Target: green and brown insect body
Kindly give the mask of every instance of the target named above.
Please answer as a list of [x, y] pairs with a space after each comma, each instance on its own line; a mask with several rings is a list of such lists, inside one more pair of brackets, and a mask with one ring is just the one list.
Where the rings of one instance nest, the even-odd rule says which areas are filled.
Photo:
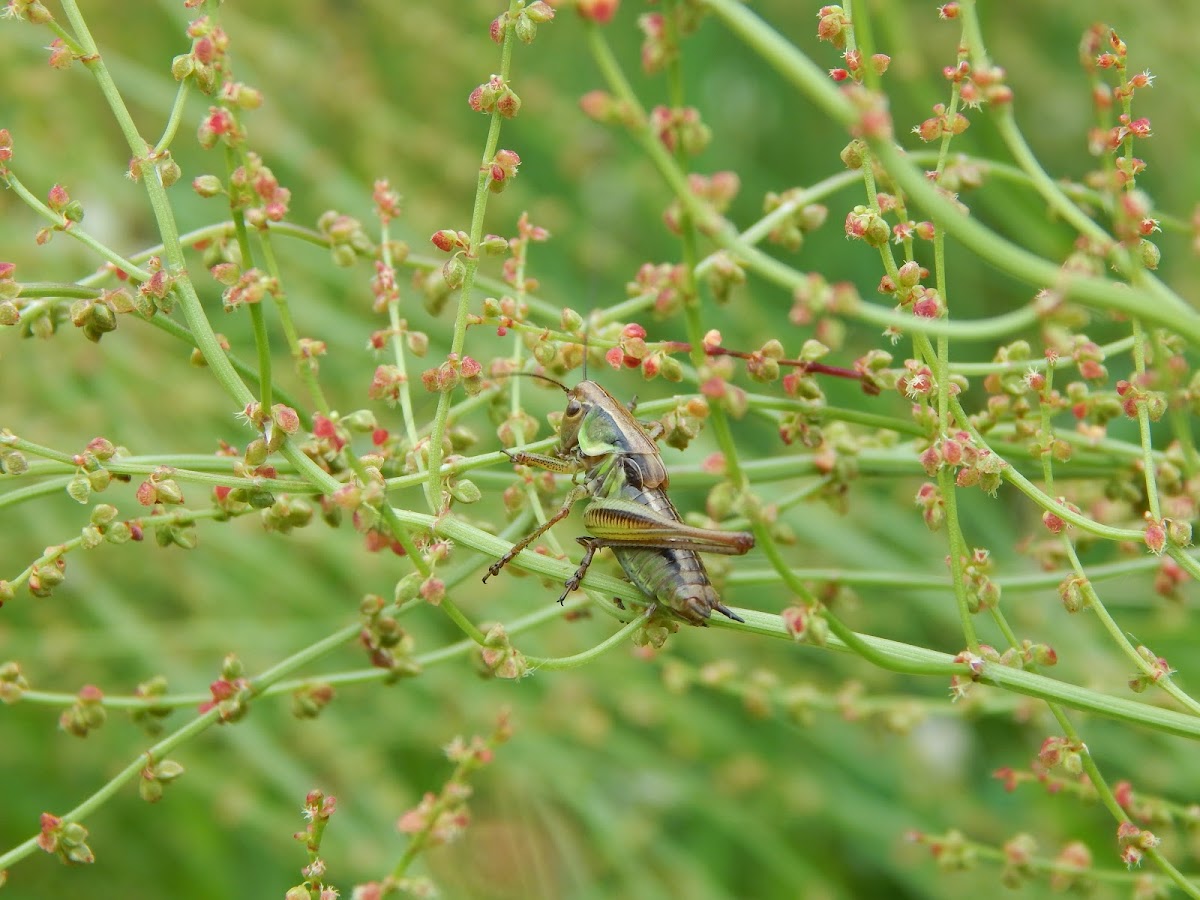
[[642, 489], [626, 481], [615, 498], [589, 505], [583, 516], [585, 527], [593, 537], [578, 539], [592, 554], [601, 546], [609, 546], [631, 582], [649, 597], [673, 610], [692, 624], [703, 625], [713, 609], [736, 621], [744, 621], [721, 602], [698, 551], [735, 555], [743, 554], [754, 546], [753, 536], [743, 532], [725, 532], [694, 528], [684, 523], [663, 488]]
[[555, 514], [490, 567], [486, 581], [553, 525], [567, 516], [574, 503], [585, 497], [592, 498], [582, 517], [590, 536], [577, 538], [586, 551], [576, 572], [566, 583], [560, 602], [580, 584], [597, 550], [610, 547], [629, 580], [656, 603], [670, 609], [692, 624], [704, 625], [713, 609], [736, 621], [743, 621], [722, 603], [697, 552], [741, 555], [754, 546], [752, 534], [697, 528], [684, 523], [666, 493], [669, 478], [654, 440], [628, 410], [597, 383], [586, 381], [567, 391], [568, 402], [562, 418], [555, 457], [518, 451], [510, 454], [513, 461], [581, 478]]

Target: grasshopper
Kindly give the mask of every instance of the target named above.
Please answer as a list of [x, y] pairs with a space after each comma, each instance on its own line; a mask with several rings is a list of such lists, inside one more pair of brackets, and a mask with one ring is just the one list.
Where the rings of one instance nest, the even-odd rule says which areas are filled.
[[585, 551], [577, 571], [565, 582], [560, 604], [580, 585], [598, 549], [610, 547], [629, 580], [656, 605], [666, 607], [693, 625], [705, 625], [713, 609], [738, 622], [744, 621], [721, 602], [698, 552], [741, 556], [754, 546], [753, 534], [695, 528], [685, 524], [666, 493], [669, 477], [654, 439], [663, 433], [660, 425], [648, 432], [626, 407], [594, 381], [586, 380], [571, 388], [539, 374], [535, 374], [566, 392], [568, 399], [559, 430], [559, 440], [553, 456], [517, 451], [507, 453], [513, 462], [572, 476], [574, 485], [560, 509], [489, 568], [485, 582], [555, 524], [567, 516], [577, 500], [591, 498], [582, 518], [589, 535], [576, 538]]

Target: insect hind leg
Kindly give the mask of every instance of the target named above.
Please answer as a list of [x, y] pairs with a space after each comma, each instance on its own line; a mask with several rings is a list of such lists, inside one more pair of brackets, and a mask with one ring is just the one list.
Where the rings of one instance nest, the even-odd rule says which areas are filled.
[[565, 600], [570, 593], [579, 588], [596, 552], [607, 544], [598, 538], [580, 537], [576, 540], [586, 549], [577, 571], [564, 583], [564, 591], [557, 601], [560, 605], [564, 604]]

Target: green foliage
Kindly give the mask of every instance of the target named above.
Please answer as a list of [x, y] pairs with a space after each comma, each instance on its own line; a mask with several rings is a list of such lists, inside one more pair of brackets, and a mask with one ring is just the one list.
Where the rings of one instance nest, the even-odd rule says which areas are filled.
[[[1104, 896], [1198, 895], [1195, 781], [1200, 705], [1191, 695], [1198, 455], [1191, 429], [1200, 315], [1183, 297], [1195, 276], [1193, 51], [1199, 13], [1164, 3], [1015, 10], [963, 2], [935, 11], [886, 2], [800, 11], [791, 0], [534, 3], [142, 4], [130, 13], [12, 0], [0, 31], [0, 381], [0, 685], [7, 777], [0, 854], [14, 896], [264, 897], [379, 896], [370, 885], [456, 897], [941, 897], [1086, 888]], [[561, 609], [553, 602], [578, 565], [573, 517], [484, 585], [481, 574], [559, 506], [569, 479], [512, 465], [505, 449], [551, 454], [563, 395], [513, 371], [600, 382], [660, 428], [671, 496], [690, 525], [755, 534], [751, 555], [709, 561], [721, 598], [741, 617], [698, 629], [665, 611], [643, 622], [644, 600], [606, 553]]]

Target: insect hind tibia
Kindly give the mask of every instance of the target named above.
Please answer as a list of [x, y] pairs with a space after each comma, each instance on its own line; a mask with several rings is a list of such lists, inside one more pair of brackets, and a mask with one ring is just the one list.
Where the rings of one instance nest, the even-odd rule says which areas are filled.
[[577, 537], [577, 542], [585, 548], [585, 553], [575, 572], [564, 584], [564, 591], [558, 599], [558, 604], [563, 605], [569, 594], [579, 588], [592, 562], [594, 555], [604, 544], [597, 539], [586, 537]]

